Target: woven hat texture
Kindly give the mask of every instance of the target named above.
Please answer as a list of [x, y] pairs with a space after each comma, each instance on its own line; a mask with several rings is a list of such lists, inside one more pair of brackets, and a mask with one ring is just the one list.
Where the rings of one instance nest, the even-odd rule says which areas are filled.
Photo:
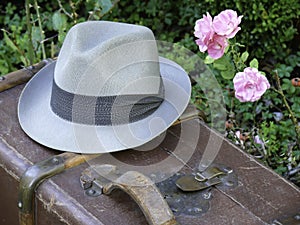
[[183, 112], [189, 101], [191, 89], [189, 78], [185, 71], [174, 62], [159, 56], [155, 38], [151, 30], [143, 26], [122, 23], [103, 21], [91, 21], [77, 24], [69, 30], [59, 54], [57, 61], [47, 66], [34, 76], [25, 87], [19, 99], [18, 114], [21, 127], [32, 139], [44, 145], [57, 150], [84, 153], [97, 153], [118, 151], [143, 145], [162, 134]]

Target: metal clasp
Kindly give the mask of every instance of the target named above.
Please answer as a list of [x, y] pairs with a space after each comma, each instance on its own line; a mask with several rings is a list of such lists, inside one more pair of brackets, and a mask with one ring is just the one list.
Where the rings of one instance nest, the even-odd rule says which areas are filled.
[[214, 179], [213, 178], [221, 176], [227, 174], [221, 170], [217, 167], [209, 167], [209, 168], [202, 172], [197, 172], [195, 176], [195, 179], [200, 182], [204, 182], [210, 180]]
[[150, 225], [178, 225], [174, 216], [173, 213], [159, 190], [150, 178], [136, 171], [128, 171], [121, 174], [118, 170], [116, 166], [107, 164], [102, 165], [94, 165], [83, 171], [80, 181], [87, 195], [95, 197], [101, 194], [105, 194], [107, 195], [111, 194], [114, 189], [118, 189], [128, 194], [140, 207]]
[[232, 169], [222, 165], [212, 165], [202, 172], [199, 171], [194, 174], [186, 175], [183, 176], [179, 178], [176, 182], [177, 187], [183, 191], [198, 191], [217, 185], [223, 185], [228, 187], [232, 187], [237, 186], [237, 178]]

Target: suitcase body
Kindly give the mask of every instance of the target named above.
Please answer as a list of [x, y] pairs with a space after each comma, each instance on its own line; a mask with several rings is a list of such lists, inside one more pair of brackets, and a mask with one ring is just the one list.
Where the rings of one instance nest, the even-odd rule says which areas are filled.
[[[166, 133], [160, 145], [149, 151], [127, 150], [111, 154], [104, 154], [94, 159], [63, 171], [41, 183], [35, 191], [34, 211], [35, 217], [35, 224], [41, 225], [46, 224], [58, 225], [63, 224], [81, 225], [86, 224], [123, 224], [147, 224], [144, 214], [135, 201], [127, 194], [118, 189], [109, 195], [102, 194], [95, 196], [89, 195], [82, 187], [81, 179], [83, 172], [95, 165], [111, 164], [120, 167], [125, 170], [135, 170], [148, 173], [147, 176], [164, 176], [164, 174], [170, 174], [168, 183], [164, 178], [155, 180], [167, 202], [171, 202], [175, 195], [180, 203], [174, 206], [170, 206], [178, 223], [190, 225], [195, 224], [229, 224], [244, 225], [277, 224], [289, 224], [300, 224], [296, 215], [300, 213], [300, 192], [298, 188], [261, 164], [203, 124], [196, 118], [171, 127]], [[20, 180], [26, 170], [39, 162], [63, 153], [46, 148], [31, 140], [20, 128], [17, 117], [17, 101], [23, 87], [22, 85], [0, 93], [0, 191], [0, 224], [14, 225], [19, 223], [19, 216], [18, 197]], [[188, 175], [197, 170], [200, 161], [210, 148], [219, 148], [213, 163], [230, 168], [236, 176], [236, 183], [227, 185], [216, 185], [202, 191], [188, 193], [177, 191], [176, 181], [171, 178], [175, 176]], [[163, 185], [170, 185], [165, 189]], [[285, 223], [279, 221], [291, 221]]]

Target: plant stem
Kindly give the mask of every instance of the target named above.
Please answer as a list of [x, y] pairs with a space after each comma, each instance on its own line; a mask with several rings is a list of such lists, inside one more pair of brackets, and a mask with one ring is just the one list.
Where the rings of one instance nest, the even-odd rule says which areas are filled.
[[77, 23], [77, 19], [78, 15], [76, 12], [76, 4], [73, 4], [75, 3], [71, 0], [69, 2], [69, 3], [72, 10], [72, 12], [71, 16], [72, 14], [73, 24], [76, 24]]
[[[37, 15], [38, 24], [40, 32], [40, 34], [42, 38], [43, 40], [44, 38], [44, 32], [42, 28], [41, 17], [40, 18], [39, 7], [37, 1], [38, 0], [34, 0], [34, 5]], [[39, 43], [41, 44], [43, 59], [46, 59], [47, 58], [45, 49], [44, 42], [42, 41]]]
[[73, 19], [72, 15], [66, 11], [62, 4], [60, 0], [57, 0], [58, 3], [60, 8], [65, 14], [66, 15], [70, 18]]
[[278, 75], [277, 71], [275, 71], [275, 75], [276, 81], [278, 87], [278, 91], [277, 89], [273, 89], [279, 94], [280, 94], [283, 100], [284, 104], [287, 109], [291, 119], [294, 125], [295, 130], [297, 137], [297, 144], [300, 149], [300, 127], [298, 123], [298, 121], [290, 107], [284, 94], [280, 84], [280, 79]]
[[[10, 42], [11, 45], [15, 47], [12, 48], [18, 51], [17, 52], [21, 55], [19, 56], [23, 56], [25, 61], [23, 61], [25, 65], [25, 66], [30, 64], [29, 60], [26, 57], [26, 56], [25, 52], [21, 49], [19, 47], [15, 41], [9, 37], [9, 32], [4, 29], [0, 29], [2, 30], [4, 35], [4, 39], [8, 39], [5, 41]], [[6, 61], [9, 62], [9, 60]]]
[[[32, 65], [34, 60], [34, 49], [32, 41], [32, 30], [30, 18], [30, 0], [25, 0], [26, 17], [27, 28], [28, 32], [28, 48], [29, 60], [29, 64]], [[24, 66], [28, 66], [30, 65], [26, 65]]]

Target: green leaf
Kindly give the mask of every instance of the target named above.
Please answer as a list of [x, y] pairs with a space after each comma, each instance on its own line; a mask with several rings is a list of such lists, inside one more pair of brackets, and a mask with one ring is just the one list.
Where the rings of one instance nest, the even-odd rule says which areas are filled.
[[226, 71], [221, 71], [221, 75], [224, 79], [228, 79], [228, 80], [233, 78], [235, 74], [234, 71], [235, 70], [224, 70]]
[[66, 36], [66, 32], [62, 31], [63, 32], [59, 32], [58, 37], [59, 44], [60, 42], [62, 44]]
[[281, 85], [283, 91], [284, 90], [288, 90], [290, 87], [290, 85], [285, 83]]
[[229, 45], [225, 48], [224, 52], [225, 54], [229, 51], [230, 47], [230, 45]]
[[246, 51], [242, 53], [241, 58], [242, 62], [246, 62], [247, 58], [248, 60], [249, 55], [250, 54]]
[[210, 64], [214, 62], [215, 61], [212, 57], [211, 58], [208, 54], [204, 60], [205, 65], [206, 64]]
[[23, 64], [26, 65], [28, 63], [26, 59], [23, 55], [20, 55], [20, 59]]
[[283, 166], [279, 165], [281, 166], [278, 166], [275, 170], [275, 172], [279, 173], [277, 174], [282, 174], [286, 172], [287, 170], [287, 168]]
[[67, 25], [67, 19], [66, 15], [61, 13], [58, 11], [54, 13], [52, 17], [53, 29], [59, 31], [61, 31], [65, 29]]
[[296, 88], [295, 87], [291, 85], [289, 89], [287, 89], [288, 94], [294, 94], [296, 90]]
[[3, 31], [4, 37], [4, 39], [7, 45], [11, 48], [12, 48], [12, 50], [16, 51], [20, 50], [18, 48], [10, 38], [5, 31]]
[[263, 71], [259, 71], [259, 73], [265, 76], [266, 76], [266, 73]]
[[258, 69], [258, 61], [255, 57], [252, 61], [251, 59], [250, 66], [251, 68], [255, 68]]
[[214, 61], [213, 65], [214, 67], [215, 68], [222, 71], [222, 70], [226, 70], [231, 67], [230, 61], [229, 61], [228, 57], [223, 57], [221, 58], [220, 58]]
[[43, 34], [41, 34], [41, 32], [39, 28], [40, 27], [32, 27], [32, 37], [33, 41], [40, 42], [45, 39], [45, 35]]
[[110, 11], [110, 10], [113, 6], [112, 2], [110, 1], [112, 0], [99, 0], [99, 4], [100, 4], [102, 10], [101, 14], [103, 15]]

